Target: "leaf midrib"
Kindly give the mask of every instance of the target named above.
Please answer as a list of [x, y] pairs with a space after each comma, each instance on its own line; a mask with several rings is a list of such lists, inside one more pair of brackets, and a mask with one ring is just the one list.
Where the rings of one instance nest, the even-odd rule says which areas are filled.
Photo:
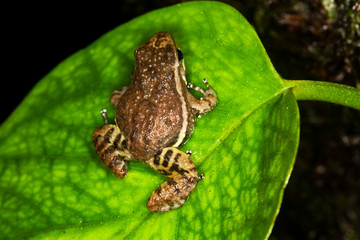
[[[212, 155], [215, 151], [233, 132], [249, 117], [255, 112], [269, 102], [274, 99], [279, 95], [284, 93], [290, 89], [292, 88], [290, 87], [286, 87], [282, 84], [284, 87], [277, 92], [276, 92], [272, 95], [263, 101], [261, 102], [255, 107], [248, 111], [243, 114], [243, 116], [236, 121], [234, 121], [234, 123], [231, 127], [227, 128], [231, 130], [225, 131], [223, 135], [218, 138], [220, 140], [215, 142], [212, 146], [212, 147], [207, 148], [209, 149], [205, 154], [201, 156], [202, 160], [207, 158]], [[204, 161], [202, 161], [196, 166], [200, 167]]]

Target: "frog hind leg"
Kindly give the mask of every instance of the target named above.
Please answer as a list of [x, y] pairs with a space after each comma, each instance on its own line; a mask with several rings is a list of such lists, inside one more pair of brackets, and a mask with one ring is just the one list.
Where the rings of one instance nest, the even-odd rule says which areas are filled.
[[207, 88], [205, 90], [201, 88], [190, 83], [186, 86], [197, 91], [198, 91], [204, 95], [199, 99], [196, 98], [188, 92], [187, 93], [187, 99], [191, 106], [197, 113], [201, 115], [212, 110], [216, 105], [218, 100], [217, 101], [217, 96], [215, 92], [210, 86], [206, 78], [203, 81]]
[[147, 202], [147, 206], [150, 211], [161, 212], [166, 212], [180, 207], [185, 203], [189, 195], [195, 187], [199, 179], [197, 171], [193, 162], [187, 154], [174, 147], [168, 147], [161, 150], [152, 158], [145, 162], [149, 165], [156, 171], [170, 178], [170, 179], [159, 186], [152, 194]]
[[95, 130], [93, 134], [93, 142], [97, 153], [99, 157], [108, 168], [114, 172], [116, 176], [123, 179], [126, 175], [128, 170], [128, 166], [127, 161], [131, 160], [131, 156], [127, 149], [127, 143], [125, 138], [116, 125], [110, 124], [105, 124], [105, 125]]

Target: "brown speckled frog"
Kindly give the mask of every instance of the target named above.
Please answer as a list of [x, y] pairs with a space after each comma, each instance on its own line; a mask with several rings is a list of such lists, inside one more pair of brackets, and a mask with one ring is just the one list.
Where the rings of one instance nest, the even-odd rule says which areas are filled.
[[[165, 212], [182, 206], [197, 183], [199, 178], [194, 164], [189, 155], [176, 148], [185, 143], [192, 133], [196, 114], [203, 114], [213, 109], [217, 103], [217, 96], [205, 79], [206, 91], [186, 82], [185, 75], [185, 68], [182, 53], [177, 47], [170, 33], [164, 31], [155, 34], [135, 51], [135, 68], [131, 85], [114, 91], [111, 97], [111, 104], [117, 108], [116, 115], [116, 125], [108, 124], [104, 113], [105, 125], [97, 129], [93, 135], [93, 141], [98, 155], [105, 165], [119, 177], [124, 178], [128, 172], [127, 162], [136, 160], [145, 162], [158, 172], [170, 178], [156, 189], [149, 198], [147, 206], [150, 211]], [[204, 97], [197, 99], [188, 92], [187, 88], [192, 88], [202, 93]]]

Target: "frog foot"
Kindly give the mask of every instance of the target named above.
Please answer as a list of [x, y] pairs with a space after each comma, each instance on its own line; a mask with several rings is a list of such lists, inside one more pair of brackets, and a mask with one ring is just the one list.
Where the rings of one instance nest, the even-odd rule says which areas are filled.
[[172, 178], [162, 184], [153, 192], [148, 201], [147, 206], [150, 211], [161, 212], [166, 212], [180, 207], [185, 203], [189, 195], [195, 187], [198, 181], [198, 175], [194, 164], [187, 154], [174, 147], [169, 147], [160, 151], [152, 158], [145, 163], [149, 164], [155, 171]]

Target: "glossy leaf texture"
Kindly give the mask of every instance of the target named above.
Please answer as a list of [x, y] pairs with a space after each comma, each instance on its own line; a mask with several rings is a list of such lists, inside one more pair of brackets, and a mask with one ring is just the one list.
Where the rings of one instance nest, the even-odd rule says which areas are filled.
[[[86, 48], [76, 53], [61, 63], [37, 84], [21, 104], [0, 128], [0, 201], [1, 205], [0, 226], [0, 238], [13, 239], [25, 238], [138, 239], [263, 239], [269, 235], [279, 210], [283, 192], [292, 169], [299, 139], [299, 115], [296, 100], [275, 70], [254, 30], [239, 12], [226, 4], [215, 2], [189, 2], [151, 12], [114, 29]], [[177, 210], [162, 214], [149, 212], [146, 207], [147, 198], [166, 178], [155, 172], [142, 162], [131, 162], [129, 173], [125, 179], [118, 179], [98, 159], [92, 143], [92, 132], [104, 123], [99, 111], [107, 107], [109, 119], [114, 119], [115, 109], [110, 106], [109, 97], [113, 90], [129, 84], [131, 80], [130, 75], [134, 68], [133, 51], [155, 33], [163, 30], [171, 32], [185, 57], [188, 81], [203, 87], [202, 79], [206, 78], [218, 94], [219, 102], [215, 109], [196, 121], [195, 129], [191, 138], [181, 149], [193, 151], [192, 157], [200, 173], [205, 175], [184, 206]]]

